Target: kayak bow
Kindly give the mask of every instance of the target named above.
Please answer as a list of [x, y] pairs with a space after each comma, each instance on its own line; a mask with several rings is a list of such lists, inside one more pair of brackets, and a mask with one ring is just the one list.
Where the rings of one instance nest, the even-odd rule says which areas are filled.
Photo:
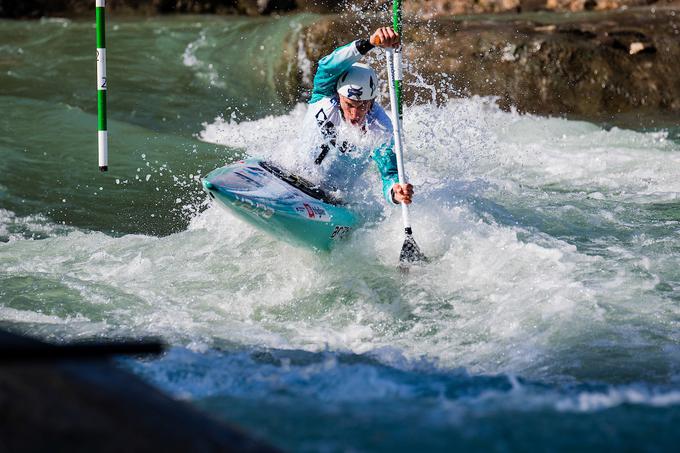
[[318, 250], [329, 250], [357, 224], [356, 216], [336, 199], [305, 179], [291, 174], [268, 162], [250, 159], [217, 169], [208, 174], [202, 181], [203, 189], [224, 208], [268, 234], [294, 244], [306, 246]]

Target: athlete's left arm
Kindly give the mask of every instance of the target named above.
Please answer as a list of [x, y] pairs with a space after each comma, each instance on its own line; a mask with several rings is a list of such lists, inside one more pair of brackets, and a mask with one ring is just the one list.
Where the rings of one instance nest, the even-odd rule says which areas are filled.
[[399, 183], [398, 174], [396, 156], [392, 148], [393, 146], [393, 142], [389, 143], [377, 148], [373, 151], [372, 158], [376, 163], [381, 176], [384, 196], [387, 201], [392, 204], [397, 204], [394, 199], [392, 190], [395, 184]]
[[391, 120], [381, 106], [376, 102], [369, 113], [367, 121], [368, 128], [375, 133], [382, 134], [385, 138], [385, 142], [373, 151], [372, 158], [376, 163], [382, 179], [384, 197], [390, 204], [399, 204], [394, 198], [393, 189], [399, 182], [396, 156], [393, 150], [394, 143], [393, 136], [393, 129]]

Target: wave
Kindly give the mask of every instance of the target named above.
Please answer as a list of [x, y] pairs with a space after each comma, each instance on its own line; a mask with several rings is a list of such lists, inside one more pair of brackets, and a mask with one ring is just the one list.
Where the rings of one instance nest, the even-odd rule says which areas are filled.
[[401, 406], [408, 402], [416, 406], [428, 401], [428, 411], [438, 413], [443, 424], [460, 423], [463, 415], [473, 413], [478, 416], [505, 411], [585, 414], [606, 411], [624, 406], [630, 407], [669, 408], [680, 406], [680, 393], [671, 386], [654, 386], [638, 383], [623, 385], [586, 384], [548, 385], [508, 375], [473, 375], [462, 369], [441, 369], [427, 361], [409, 361], [401, 356], [397, 367], [385, 364], [381, 352], [361, 355], [328, 351], [313, 353], [301, 350], [258, 349], [249, 351], [194, 351], [175, 347], [160, 360], [149, 362], [126, 362], [135, 372], [179, 398], [198, 400], [221, 398], [254, 398], [266, 400], [301, 400], [318, 404], [382, 404], [398, 401]]

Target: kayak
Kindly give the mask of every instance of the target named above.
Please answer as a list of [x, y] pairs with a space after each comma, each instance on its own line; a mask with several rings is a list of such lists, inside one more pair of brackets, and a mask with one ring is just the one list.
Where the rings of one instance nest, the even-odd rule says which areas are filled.
[[310, 247], [319, 250], [329, 250], [341, 239], [345, 237], [357, 224], [357, 217], [338, 200], [317, 186], [298, 176], [289, 173], [268, 162], [254, 159], [240, 161], [214, 170], [202, 179], [203, 188], [213, 200], [242, 219], [265, 232], [294, 244]]

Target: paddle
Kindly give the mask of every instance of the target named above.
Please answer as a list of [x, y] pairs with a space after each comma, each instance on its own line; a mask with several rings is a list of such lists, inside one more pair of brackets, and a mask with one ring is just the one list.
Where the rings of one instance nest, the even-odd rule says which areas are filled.
[[[399, 184], [407, 184], [403, 163], [402, 120], [403, 111], [402, 106], [401, 93], [402, 67], [401, 46], [395, 49], [386, 48], [386, 54], [389, 90], [392, 117], [394, 122], [394, 150], [396, 154]], [[399, 261], [399, 268], [406, 273], [410, 265], [427, 261], [426, 257], [420, 250], [414, 239], [410, 221], [409, 209], [407, 204], [401, 202], [402, 212], [402, 217], [405, 233], [405, 239], [401, 251]], [[393, 30], [401, 36], [401, 0], [393, 0]]]

